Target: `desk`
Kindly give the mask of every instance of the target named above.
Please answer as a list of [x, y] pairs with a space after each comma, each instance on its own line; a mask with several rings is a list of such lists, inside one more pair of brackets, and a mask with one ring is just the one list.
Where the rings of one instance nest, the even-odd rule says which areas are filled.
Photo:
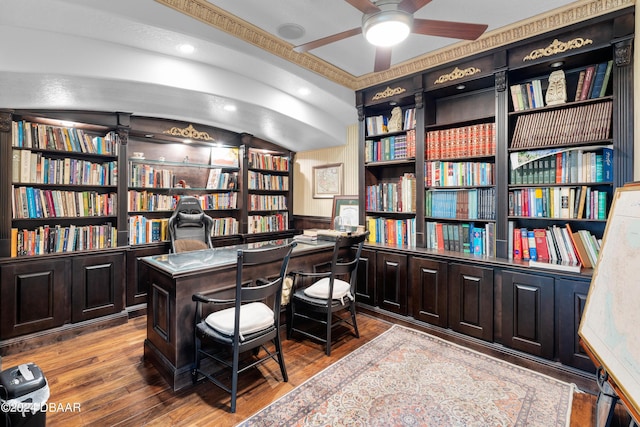
[[[175, 391], [192, 384], [190, 371], [193, 360], [193, 324], [195, 305], [191, 298], [194, 293], [214, 290], [223, 293], [228, 292], [230, 297], [235, 286], [237, 253], [237, 249], [249, 249], [286, 244], [290, 242], [290, 238], [274, 241], [250, 243], [183, 253], [158, 255], [141, 258], [140, 278], [148, 288], [147, 317], [147, 337], [144, 344], [144, 357], [155, 366]], [[334, 244], [333, 242], [320, 241], [316, 244], [299, 243], [293, 250], [289, 265], [289, 271], [298, 269], [311, 270], [315, 267], [330, 261]], [[259, 277], [273, 277], [279, 273], [280, 262], [247, 269], [252, 276]]]

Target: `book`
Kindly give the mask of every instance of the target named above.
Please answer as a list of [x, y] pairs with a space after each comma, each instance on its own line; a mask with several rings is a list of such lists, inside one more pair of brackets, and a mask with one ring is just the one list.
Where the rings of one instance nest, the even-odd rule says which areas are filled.
[[521, 230], [518, 228], [514, 228], [512, 236], [513, 242], [513, 259], [518, 259], [516, 260], [522, 259], [522, 243], [521, 241], [522, 237]]
[[596, 67], [595, 65], [590, 65], [585, 70], [585, 76], [582, 89], [581, 95], [579, 100], [584, 100], [588, 99], [591, 88]]
[[604, 62], [598, 64], [594, 73], [593, 79], [593, 83], [589, 95], [589, 99], [601, 97], [600, 93], [602, 88], [608, 64], [608, 62]]
[[577, 84], [576, 92], [574, 97], [574, 101], [579, 101], [580, 99], [581, 94], [583, 85], [584, 84], [585, 72], [583, 69], [582, 71], [580, 71], [578, 79]]
[[520, 231], [521, 235], [522, 257], [523, 260], [529, 260], [530, 258], [529, 246], [528, 235], [528, 230], [525, 228], [521, 228]]
[[529, 266], [544, 269], [558, 271], [579, 273], [581, 270], [581, 265], [578, 263], [567, 262], [561, 261], [541, 261], [529, 260]]
[[613, 149], [605, 146], [602, 150], [602, 182], [609, 182], [613, 181]]
[[535, 231], [531, 230], [527, 232], [527, 242], [529, 254], [529, 259], [532, 260], [536, 261], [538, 260], [537, 249], [536, 241], [534, 232]]
[[533, 229], [534, 238], [537, 254], [537, 259], [541, 261], [545, 261], [550, 259], [548, 244], [547, 240], [546, 231], [545, 229], [538, 229]]
[[582, 265], [586, 267], [585, 262], [580, 251], [579, 250], [574, 234], [578, 234], [573, 232], [569, 223], [568, 222], [565, 226], [565, 230], [566, 229], [569, 242], [570, 243], [574, 253], [577, 261]]
[[598, 97], [602, 97], [606, 95], [607, 87], [608, 89], [608, 84], [612, 70], [613, 60], [609, 60], [607, 63], [607, 67], [605, 73], [602, 86]]

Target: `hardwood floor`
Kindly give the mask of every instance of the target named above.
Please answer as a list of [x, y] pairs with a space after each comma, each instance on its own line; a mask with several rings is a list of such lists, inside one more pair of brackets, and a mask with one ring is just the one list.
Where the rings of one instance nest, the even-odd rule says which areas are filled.
[[[288, 392], [345, 355], [374, 338], [390, 327], [390, 323], [359, 313], [358, 320], [361, 338], [356, 340], [350, 333], [342, 334], [332, 349], [332, 355], [326, 358], [322, 345], [308, 340], [283, 340], [283, 346], [289, 379], [288, 384], [282, 381], [277, 363], [268, 363], [260, 367], [261, 372], [247, 372], [240, 377], [240, 389], [235, 415], [228, 412], [229, 396], [210, 383], [204, 382], [192, 388], [174, 393], [151, 365], [143, 360], [143, 344], [146, 334], [146, 316], [132, 318], [127, 324], [79, 336], [72, 339], [27, 352], [2, 357], [2, 370], [22, 363], [33, 362], [40, 367], [48, 380], [51, 394], [49, 403], [64, 411], [47, 413], [47, 426], [186, 426], [233, 426]], [[571, 427], [595, 426], [594, 415], [595, 396], [576, 392], [572, 412]]]

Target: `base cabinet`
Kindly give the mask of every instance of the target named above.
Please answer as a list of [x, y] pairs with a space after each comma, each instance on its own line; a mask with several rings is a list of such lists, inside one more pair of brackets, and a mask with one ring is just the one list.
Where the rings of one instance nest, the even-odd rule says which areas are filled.
[[596, 368], [591, 360], [581, 347], [579, 341], [578, 330], [586, 302], [590, 284], [590, 282], [584, 281], [565, 279], [556, 279], [556, 297], [558, 336], [558, 353], [559, 361], [563, 364], [575, 367], [584, 371], [595, 372]]
[[76, 257], [72, 259], [73, 270], [72, 291], [72, 322], [75, 323], [117, 313], [124, 309], [124, 303], [126, 260], [124, 252], [111, 254]]
[[376, 259], [376, 283], [377, 305], [381, 308], [390, 312], [402, 315], [408, 315], [407, 274], [407, 255], [392, 253], [378, 252]]
[[477, 338], [489, 341], [493, 341], [494, 292], [494, 276], [493, 269], [484, 267], [466, 264], [452, 263], [449, 266], [449, 326], [455, 331]]
[[375, 305], [376, 267], [376, 252], [374, 251], [363, 249], [361, 253], [357, 274], [356, 299], [358, 302], [372, 306]]
[[447, 327], [448, 323], [447, 307], [448, 303], [447, 293], [448, 285], [448, 262], [441, 261], [418, 257], [411, 257], [409, 261], [409, 277], [411, 289], [411, 300], [412, 316], [417, 320], [442, 327]]
[[554, 355], [554, 280], [555, 278], [509, 271], [502, 271], [503, 284], [502, 313], [503, 345], [551, 360]]
[[145, 274], [145, 268], [144, 264], [138, 261], [143, 257], [157, 255], [169, 252], [169, 247], [165, 244], [142, 247], [136, 247], [127, 252], [126, 287], [126, 307], [147, 303], [148, 286]]
[[70, 311], [69, 290], [70, 276], [67, 261], [63, 259], [28, 262], [17, 262], [1, 266], [0, 274], [1, 282], [0, 305], [0, 339], [8, 339], [61, 326], [70, 321]]

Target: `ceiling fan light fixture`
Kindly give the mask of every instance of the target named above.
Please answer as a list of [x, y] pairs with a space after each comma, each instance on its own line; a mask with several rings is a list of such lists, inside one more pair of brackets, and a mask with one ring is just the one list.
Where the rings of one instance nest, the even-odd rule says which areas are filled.
[[413, 16], [403, 11], [397, 10], [385, 10], [371, 15], [364, 15], [362, 28], [364, 35], [368, 42], [376, 46], [383, 47], [387, 47], [395, 45], [401, 42], [407, 38], [411, 31]]

